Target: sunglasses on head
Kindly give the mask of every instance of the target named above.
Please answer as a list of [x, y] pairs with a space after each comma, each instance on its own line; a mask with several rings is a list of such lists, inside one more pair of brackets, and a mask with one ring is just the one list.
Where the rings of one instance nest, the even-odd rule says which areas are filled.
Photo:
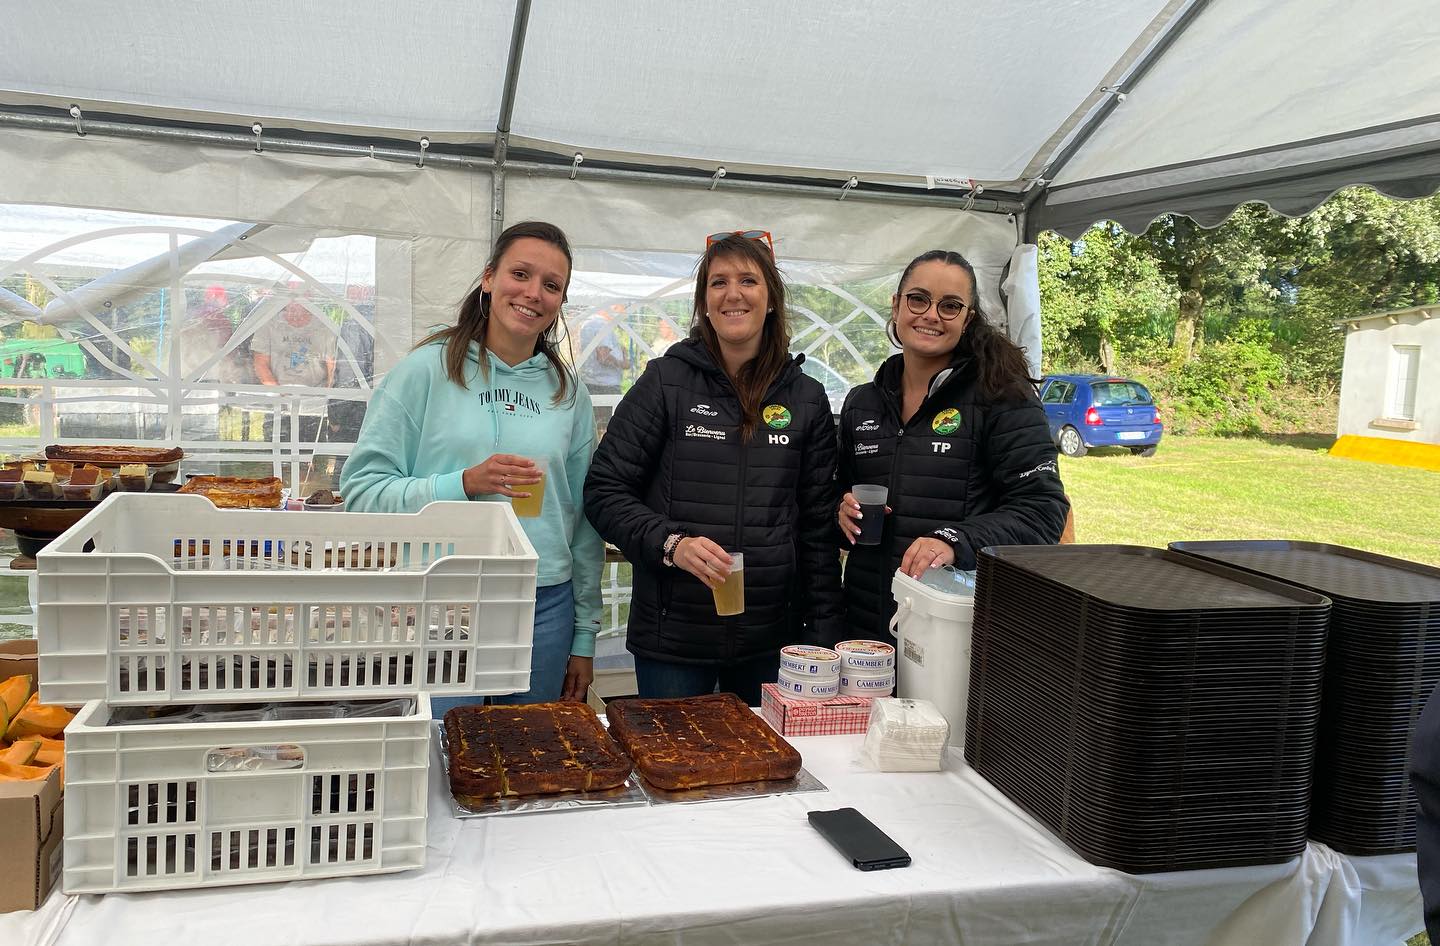
[[765, 242], [773, 257], [774, 252], [772, 236], [769, 231], [758, 229], [726, 231], [710, 234], [706, 239], [706, 249], [718, 242], [733, 236], [739, 236], [746, 239]]

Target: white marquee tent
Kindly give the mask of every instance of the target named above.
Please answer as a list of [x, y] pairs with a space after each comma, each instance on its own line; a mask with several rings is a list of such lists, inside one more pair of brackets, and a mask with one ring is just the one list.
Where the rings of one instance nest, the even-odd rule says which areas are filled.
[[[80, 0], [63, 7], [10, 1], [0, 51], [0, 318], [50, 324], [94, 371], [30, 378], [9, 402], [29, 408], [42, 438], [173, 439], [214, 462], [269, 459], [295, 480], [319, 437], [301, 422], [320, 396], [357, 400], [427, 328], [448, 321], [502, 224], [535, 217], [562, 224], [578, 249], [574, 319], [603, 303], [624, 306], [623, 330], [640, 363], [658, 346], [664, 323], [685, 330], [689, 272], [708, 232], [756, 225], [773, 231], [787, 277], [814, 291], [798, 298], [796, 343], [837, 398], [883, 358], [885, 308], [897, 272], [913, 254], [939, 245], [962, 250], [978, 265], [985, 308], [1039, 361], [1038, 295], [1028, 238], [1048, 227], [1073, 236], [1106, 217], [1137, 231], [1162, 212], [1184, 212], [1211, 226], [1248, 199], [1302, 214], [1341, 186], [1363, 183], [1400, 198], [1440, 188], [1440, 22], [1421, 0], [1360, 6], [1351, 0], [1127, 0], [837, 4], [734, 0], [722, 5], [666, 0], [411, 0], [102, 3]], [[246, 373], [249, 337], [297, 294], [332, 327], [341, 363], [334, 390], [266, 389]], [[231, 337], [187, 331], [206, 287], [224, 288]], [[124, 403], [133, 431], [76, 423], [74, 406]], [[251, 423], [255, 412], [289, 413], [294, 423]]]

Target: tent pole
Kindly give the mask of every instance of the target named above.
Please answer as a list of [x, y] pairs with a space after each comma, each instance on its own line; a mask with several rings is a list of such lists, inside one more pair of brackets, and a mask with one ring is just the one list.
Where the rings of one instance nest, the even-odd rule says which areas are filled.
[[1194, 0], [1134, 66], [1130, 74], [1122, 79], [1118, 85], [1108, 90], [1111, 94], [1095, 113], [1090, 117], [1069, 142], [1043, 168], [1038, 175], [1047, 185], [1031, 188], [1025, 195], [1024, 202], [1027, 208], [1038, 200], [1058, 174], [1118, 106], [1128, 94], [1196, 20], [1210, 0]]
[[[222, 146], [254, 151], [255, 137], [247, 128], [243, 131], [97, 119], [85, 116], [86, 141], [107, 137], [164, 141], [193, 146]], [[976, 197], [943, 191], [870, 190], [856, 187], [848, 191], [846, 200], [910, 206], [926, 206], [987, 213], [1013, 214], [1023, 209], [1021, 201], [1011, 197]], [[369, 157], [415, 165], [418, 146], [368, 145], [290, 134], [281, 136], [268, 131], [264, 139], [265, 153], [293, 153], [345, 158]], [[709, 188], [711, 173], [691, 168], [649, 169], [624, 166], [601, 167], [587, 164], [581, 174], [584, 179], [651, 184], [675, 187]], [[725, 178], [725, 192], [836, 199], [839, 185], [831, 183], [808, 184], [791, 180], [768, 180], [731, 174]], [[19, 128], [75, 136], [74, 122], [70, 118], [0, 108], [0, 128]], [[425, 154], [425, 168], [438, 167], [493, 171], [496, 162], [484, 156], [439, 152], [434, 140]], [[569, 178], [574, 163], [506, 160], [503, 168], [537, 176]]]
[[492, 246], [503, 230], [505, 223], [505, 178], [509, 136], [531, 5], [531, 0], [517, 0], [506, 72], [499, 112], [493, 159], [492, 182], [492, 215], [491, 238]]
[[[145, 140], [163, 140], [194, 146], [215, 146], [238, 147], [253, 151], [256, 137], [247, 129], [243, 132], [218, 129], [93, 119], [87, 116], [85, 122], [87, 137], [92, 135]], [[264, 153], [283, 152], [335, 157], [370, 157], [416, 164], [418, 146], [366, 145], [295, 136], [277, 136], [267, 131], [263, 141]], [[75, 135], [74, 123], [67, 119], [0, 108], [0, 126], [63, 133]], [[425, 166], [441, 166], [488, 170], [491, 165], [487, 159], [474, 156], [430, 153], [425, 156]]]
[[[987, 213], [1012, 214], [1022, 210], [1022, 202], [1011, 198], [971, 198], [967, 195], [956, 195], [925, 191], [906, 193], [894, 191], [869, 191], [852, 188], [847, 191], [846, 202], [863, 201], [900, 205], [938, 207]], [[644, 170], [619, 167], [592, 167], [587, 163], [579, 175], [580, 179], [651, 184], [665, 186], [710, 189], [713, 175], [691, 169], [678, 169], [674, 171]], [[731, 174], [724, 178], [723, 191], [837, 199], [837, 186], [830, 184], [808, 184], [791, 181], [773, 181], [739, 178]], [[571, 178], [572, 166], [531, 161], [510, 160], [506, 165], [509, 170], [540, 177]]]

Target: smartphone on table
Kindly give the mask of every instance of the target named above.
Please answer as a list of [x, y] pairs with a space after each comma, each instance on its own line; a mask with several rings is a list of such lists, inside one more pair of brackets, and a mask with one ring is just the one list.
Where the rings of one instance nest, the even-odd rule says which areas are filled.
[[872, 822], [856, 809], [848, 807], [834, 810], [810, 811], [808, 817], [812, 826], [858, 869], [868, 871], [905, 867], [911, 864], [911, 856]]

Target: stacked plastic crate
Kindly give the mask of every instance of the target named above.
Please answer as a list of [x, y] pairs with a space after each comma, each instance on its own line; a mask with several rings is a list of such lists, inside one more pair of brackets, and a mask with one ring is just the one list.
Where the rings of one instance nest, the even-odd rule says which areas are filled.
[[439, 503], [412, 515], [326, 515], [218, 510], [197, 496], [116, 494], [49, 546], [37, 559], [41, 700], [85, 707], [66, 731], [66, 782], [63, 886], [67, 893], [180, 888], [398, 871], [424, 866], [431, 721], [429, 694], [501, 694], [528, 690], [537, 557], [507, 504]]

